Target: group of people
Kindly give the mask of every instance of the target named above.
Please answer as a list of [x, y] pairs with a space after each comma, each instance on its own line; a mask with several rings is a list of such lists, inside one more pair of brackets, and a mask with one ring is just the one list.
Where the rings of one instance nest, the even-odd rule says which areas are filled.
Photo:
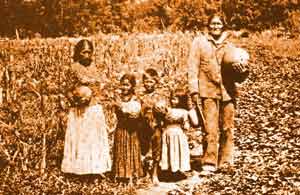
[[234, 83], [244, 81], [249, 73], [247, 66], [247, 53], [237, 56], [227, 51], [238, 50], [228, 41], [229, 35], [225, 30], [225, 23], [220, 15], [213, 15], [208, 22], [208, 32], [197, 36], [193, 41], [188, 59], [188, 92], [180, 88], [171, 90], [170, 95], [164, 96], [156, 90], [159, 83], [159, 72], [151, 67], [143, 71], [142, 78], [144, 90], [142, 94], [136, 94], [135, 88], [137, 83], [135, 75], [131, 73], [124, 74], [120, 80], [120, 93], [111, 106], [117, 118], [117, 123], [113, 133], [113, 147], [111, 153], [109, 144], [108, 131], [103, 107], [98, 99], [101, 74], [93, 63], [92, 56], [94, 51], [93, 44], [85, 39], [78, 42], [74, 51], [74, 61], [70, 69], [70, 84], [67, 96], [73, 106], [69, 110], [64, 149], [64, 155], [61, 168], [63, 172], [81, 175], [86, 174], [102, 174], [109, 171], [117, 180], [125, 180], [132, 184], [134, 179], [144, 176], [143, 159], [149, 158], [153, 162], [151, 174], [152, 182], [158, 184], [159, 170], [167, 171], [175, 175], [184, 173], [191, 170], [188, 139], [185, 132], [192, 126], [201, 125], [205, 134], [203, 142], [204, 153], [201, 159], [201, 174], [209, 175], [223, 166], [232, 165], [233, 161], [233, 147], [234, 143], [233, 136], [236, 88]]

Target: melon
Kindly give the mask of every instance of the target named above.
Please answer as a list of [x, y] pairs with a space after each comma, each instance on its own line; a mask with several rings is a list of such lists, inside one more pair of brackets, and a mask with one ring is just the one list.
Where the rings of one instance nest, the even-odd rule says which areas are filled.
[[232, 47], [227, 47], [225, 50], [223, 58], [223, 64], [230, 65], [234, 64], [235, 63], [240, 63], [246, 65], [247, 65], [250, 57], [248, 52], [245, 50], [241, 48], [230, 46]]
[[132, 118], [137, 118], [139, 115], [141, 110], [141, 106], [139, 102], [135, 101], [130, 101], [128, 102], [123, 102], [121, 105], [121, 109], [123, 113], [125, 113], [129, 114], [129, 117]]
[[[249, 69], [248, 65], [249, 59], [250, 58], [249, 53], [245, 50], [241, 48], [230, 46], [225, 49], [223, 58], [222, 63], [222, 73], [227, 76], [231, 76], [231, 78], [233, 78], [235, 82], [242, 82], [248, 77], [249, 73]], [[234, 69], [232, 65], [236, 63], [239, 63], [247, 67], [242, 71]]]

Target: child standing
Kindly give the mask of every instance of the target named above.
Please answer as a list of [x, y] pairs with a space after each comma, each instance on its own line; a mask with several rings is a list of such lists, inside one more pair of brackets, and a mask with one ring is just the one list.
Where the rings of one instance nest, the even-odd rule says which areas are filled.
[[168, 107], [166, 102], [160, 102], [155, 105], [155, 110], [160, 113], [164, 115], [164, 126], [162, 136], [162, 155], [160, 164], [162, 170], [167, 170], [172, 172], [173, 174], [178, 173], [182, 174], [183, 173], [190, 170], [190, 154], [189, 149], [188, 140], [184, 132], [186, 130], [190, 127], [189, 120], [188, 111], [185, 109], [187, 104], [187, 96], [183, 93], [179, 91], [171, 93], [170, 101], [171, 107]]
[[152, 181], [155, 185], [159, 183], [158, 177], [158, 173], [159, 163], [161, 159], [161, 118], [153, 112], [153, 108], [156, 102], [165, 98], [157, 92], [157, 88], [159, 76], [157, 71], [153, 68], [149, 68], [144, 71], [143, 77], [143, 85], [145, 89], [144, 93], [141, 95], [142, 105], [142, 115], [144, 123], [143, 124], [143, 133], [141, 134], [142, 150], [142, 156], [151, 156], [153, 162]]
[[115, 178], [120, 179], [124, 179], [129, 180], [129, 184], [132, 185], [133, 178], [137, 178], [141, 176], [143, 172], [142, 168], [141, 157], [141, 152], [140, 143], [138, 137], [139, 129], [141, 106], [140, 102], [136, 98], [134, 89], [136, 85], [136, 81], [135, 77], [131, 74], [124, 74], [121, 79], [121, 95], [120, 100], [115, 107], [115, 112], [118, 120], [115, 132], [114, 133], [113, 162], [113, 166], [112, 170]]

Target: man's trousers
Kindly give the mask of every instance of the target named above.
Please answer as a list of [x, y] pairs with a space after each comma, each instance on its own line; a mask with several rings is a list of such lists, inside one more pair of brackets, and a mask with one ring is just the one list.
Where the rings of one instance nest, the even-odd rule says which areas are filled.
[[203, 148], [204, 146], [204, 154], [202, 160], [202, 165], [212, 165], [216, 167], [221, 166], [225, 163], [233, 164], [234, 142], [234, 125], [235, 105], [233, 100], [229, 101], [223, 102], [219, 100], [210, 98], [202, 98], [202, 105], [204, 120], [205, 120], [204, 129], [205, 134]]

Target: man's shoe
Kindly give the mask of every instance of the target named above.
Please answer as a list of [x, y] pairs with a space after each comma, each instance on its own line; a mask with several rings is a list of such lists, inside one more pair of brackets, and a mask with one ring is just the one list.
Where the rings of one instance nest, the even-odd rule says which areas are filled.
[[200, 176], [206, 176], [214, 174], [217, 170], [217, 168], [215, 166], [211, 165], [203, 165], [202, 167], [202, 171], [200, 172]]
[[234, 172], [235, 168], [233, 164], [231, 163], [225, 162], [227, 163], [223, 163], [223, 164], [219, 166], [218, 171], [218, 172], [223, 173], [229, 173]]

